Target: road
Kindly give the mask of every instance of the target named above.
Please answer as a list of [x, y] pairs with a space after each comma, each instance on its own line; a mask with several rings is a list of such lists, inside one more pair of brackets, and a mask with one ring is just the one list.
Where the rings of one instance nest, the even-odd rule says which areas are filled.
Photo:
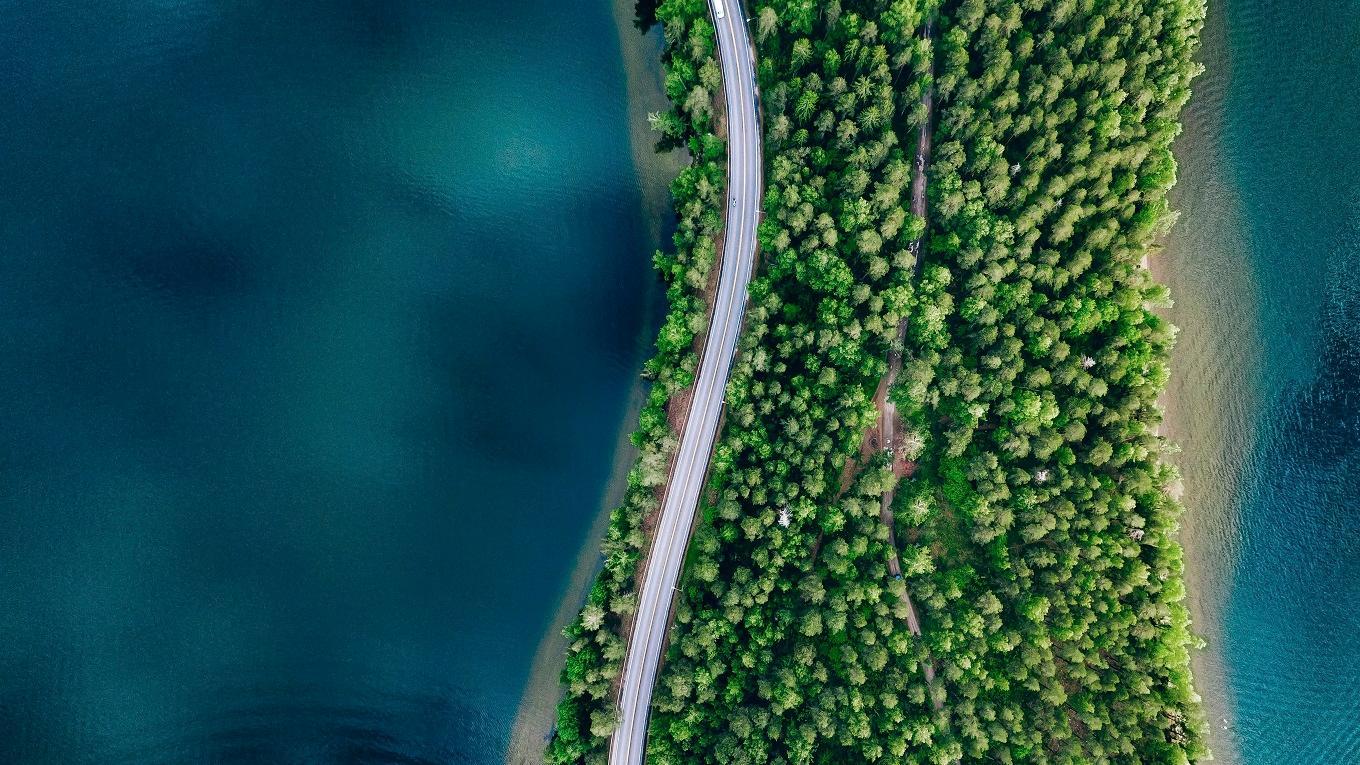
[[610, 742], [610, 765], [642, 765], [646, 745], [648, 714], [675, 591], [722, 412], [725, 389], [737, 343], [755, 256], [757, 224], [762, 193], [761, 133], [757, 115], [754, 55], [742, 9], [737, 0], [709, 0], [717, 37], [728, 123], [728, 190], [725, 237], [717, 294], [686, 422], [657, 525], [621, 677], [619, 705], [620, 721]]
[[[927, 73], [929, 83], [921, 99], [925, 109], [925, 118], [919, 129], [911, 194], [911, 212], [924, 220], [926, 214], [926, 168], [929, 162], [931, 145], [933, 108], [933, 54]], [[881, 442], [887, 447], [901, 447], [894, 441], [898, 419], [896, 409], [888, 395], [900, 372], [902, 364], [902, 349], [906, 341], [907, 321], [903, 320], [898, 329], [897, 341], [889, 354], [889, 370], [878, 390], [876, 398], [880, 414], [879, 425]], [[896, 577], [901, 573], [900, 563], [894, 529], [894, 514], [892, 508], [895, 491], [890, 490], [882, 496], [880, 515], [889, 532], [892, 554], [889, 563], [890, 573]], [[903, 590], [902, 601], [906, 607], [908, 630], [919, 638], [922, 632], [918, 615], [908, 591]], [[936, 672], [933, 660], [927, 659], [924, 665], [924, 676], [928, 686], [934, 688]], [[915, 271], [919, 275], [923, 258], [923, 238], [912, 242], [912, 249], [916, 256]], [[934, 41], [934, 18], [926, 22], [923, 31], [924, 39]], [[904, 461], [900, 453], [893, 457], [894, 472], [901, 476]], [[943, 709], [943, 698], [933, 695], [933, 705], [936, 710]]]

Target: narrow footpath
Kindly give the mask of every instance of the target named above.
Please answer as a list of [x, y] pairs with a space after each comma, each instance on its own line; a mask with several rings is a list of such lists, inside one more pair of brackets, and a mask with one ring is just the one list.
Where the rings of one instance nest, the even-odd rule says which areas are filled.
[[[914, 216], [926, 219], [926, 168], [929, 162], [932, 135], [934, 58], [932, 53], [927, 71], [928, 85], [922, 97], [926, 117], [919, 128], [911, 191], [911, 211]], [[896, 408], [888, 395], [901, 371], [907, 324], [905, 320], [899, 324], [897, 338], [889, 353], [889, 370], [876, 391], [875, 401], [879, 412], [879, 440], [886, 450], [899, 446], [894, 440], [900, 424]], [[895, 537], [893, 505], [896, 490], [890, 490], [882, 496], [880, 516], [889, 533], [892, 556], [889, 562], [890, 573], [895, 577], [901, 574], [900, 558]], [[908, 629], [919, 638], [922, 634], [920, 622], [909, 592], [904, 589], [901, 601], [906, 605]], [[943, 709], [943, 696], [934, 694], [936, 670], [933, 660], [928, 660], [924, 667], [925, 678], [932, 691], [932, 700], [936, 710]], [[899, 479], [909, 475], [914, 467], [900, 450], [892, 455], [892, 470]], [[916, 259], [914, 269], [919, 277], [923, 252], [924, 234], [910, 246]], [[933, 18], [927, 21], [922, 32], [924, 39], [934, 42], [935, 22]]]

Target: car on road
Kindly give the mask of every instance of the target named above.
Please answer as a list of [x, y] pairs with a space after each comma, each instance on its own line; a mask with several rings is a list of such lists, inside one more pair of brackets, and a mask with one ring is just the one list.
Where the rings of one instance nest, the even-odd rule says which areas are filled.
[[715, 14], [717, 19], [721, 20], [725, 18], [723, 3], [723, 0], [719, 0], [714, 4]]

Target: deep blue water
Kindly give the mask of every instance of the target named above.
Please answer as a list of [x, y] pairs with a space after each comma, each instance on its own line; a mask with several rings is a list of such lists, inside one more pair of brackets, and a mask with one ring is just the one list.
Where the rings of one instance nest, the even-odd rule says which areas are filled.
[[0, 762], [494, 762], [501, 758], [530, 662], [599, 504], [651, 321], [649, 237], [629, 141], [630, 107], [613, 8], [609, 2], [348, 0], [85, 3], [68, 0], [0, 0], [0, 497]]
[[1173, 394], [1191, 411], [1176, 427], [1218, 432], [1217, 438], [1191, 433], [1187, 438], [1188, 531], [1192, 554], [1204, 560], [1199, 576], [1210, 672], [1199, 682], [1211, 709], [1216, 745], [1234, 760], [1251, 765], [1342, 765], [1360, 762], [1360, 185], [1360, 3], [1355, 0], [1223, 0], [1212, 4], [1204, 57], [1209, 72], [1197, 83], [1184, 149], [1178, 201], [1185, 216], [1174, 238], [1173, 282], [1183, 343], [1172, 373], [1180, 380]]

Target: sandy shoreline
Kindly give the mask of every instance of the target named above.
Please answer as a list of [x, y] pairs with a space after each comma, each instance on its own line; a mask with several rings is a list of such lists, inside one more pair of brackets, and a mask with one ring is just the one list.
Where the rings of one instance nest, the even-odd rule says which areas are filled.
[[1257, 406], [1253, 384], [1260, 361], [1243, 349], [1255, 349], [1255, 312], [1242, 307], [1259, 305], [1252, 274], [1244, 262], [1245, 242], [1227, 242], [1224, 233], [1245, 230], [1221, 143], [1225, 95], [1231, 74], [1225, 17], [1211, 9], [1204, 29], [1201, 58], [1208, 71], [1193, 83], [1194, 94], [1183, 116], [1184, 131], [1173, 147], [1182, 180], [1171, 192], [1172, 208], [1182, 214], [1161, 252], [1148, 263], [1152, 278], [1170, 288], [1174, 306], [1158, 312], [1180, 329], [1171, 361], [1171, 379], [1161, 399], [1164, 412], [1162, 434], [1183, 450], [1169, 459], [1182, 471], [1180, 498], [1185, 507], [1178, 536], [1184, 551], [1187, 602], [1194, 631], [1208, 642], [1205, 649], [1191, 653], [1195, 687], [1202, 699], [1215, 763], [1239, 762], [1233, 728], [1233, 706], [1222, 647], [1223, 614], [1230, 595], [1239, 537], [1237, 503], [1240, 480], [1238, 469], [1253, 440], [1253, 415]]
[[589, 587], [600, 567], [599, 546], [607, 527], [610, 512], [622, 502], [627, 486], [627, 474], [638, 452], [628, 439], [645, 398], [645, 388], [639, 377], [630, 394], [625, 418], [616, 442], [610, 481], [603, 496], [601, 506], [573, 566], [572, 575], [560, 598], [558, 609], [548, 625], [536, 651], [526, 685], [522, 693], [505, 760], [508, 765], [534, 765], [541, 764], [545, 745], [555, 722], [555, 709], [562, 693], [558, 678], [567, 651], [567, 641], [561, 632], [575, 617], [582, 605]]
[[[1223, 721], [1233, 717], [1221, 647], [1222, 617], [1229, 591], [1231, 554], [1224, 551], [1225, 540], [1235, 537], [1235, 517], [1229, 512], [1237, 483], [1217, 469], [1233, 449], [1221, 436], [1219, 429], [1226, 416], [1212, 386], [1198, 387], [1191, 382], [1197, 368], [1213, 365], [1196, 362], [1192, 367], [1186, 358], [1201, 349], [1178, 346], [1172, 361], [1172, 380], [1161, 399], [1164, 412], [1160, 433], [1184, 451], [1169, 458], [1182, 472], [1182, 480], [1170, 490], [1185, 507], [1178, 535], [1184, 554], [1187, 601], [1194, 633], [1205, 639], [1207, 647], [1191, 654], [1196, 693], [1202, 698], [1214, 762], [1227, 763], [1238, 762], [1230, 728], [1225, 730]], [[1178, 280], [1174, 271], [1180, 259], [1173, 255], [1153, 262], [1149, 268], [1155, 280], [1173, 287]], [[1210, 320], [1192, 322], [1175, 309], [1171, 312], [1179, 326], [1191, 326], [1191, 336], [1211, 337], [1221, 330]], [[1211, 349], [1203, 358], [1214, 359]]]
[[[631, 390], [616, 440], [611, 474], [593, 523], [577, 556], [570, 579], [560, 597], [558, 609], [547, 626], [535, 654], [528, 680], [522, 693], [505, 758], [506, 765], [539, 765], [556, 719], [556, 706], [562, 695], [559, 678], [568, 645], [561, 631], [574, 619], [601, 564], [599, 549], [612, 510], [622, 503], [627, 486], [627, 474], [638, 453], [629, 438], [635, 428], [647, 389], [639, 376]], [[635, 25], [633, 0], [614, 0], [613, 7], [627, 89], [631, 149], [647, 231], [648, 249], [637, 254], [650, 260], [650, 251], [663, 245], [665, 222], [672, 213], [668, 182], [679, 172], [684, 160], [674, 153], [660, 154], [654, 150], [656, 138], [646, 119], [647, 113], [670, 107], [663, 93], [658, 28], [643, 39]], [[655, 329], [648, 324], [638, 339], [639, 363], [651, 353]], [[648, 294], [646, 315], [654, 315], [654, 302], [663, 296], [655, 284]]]

